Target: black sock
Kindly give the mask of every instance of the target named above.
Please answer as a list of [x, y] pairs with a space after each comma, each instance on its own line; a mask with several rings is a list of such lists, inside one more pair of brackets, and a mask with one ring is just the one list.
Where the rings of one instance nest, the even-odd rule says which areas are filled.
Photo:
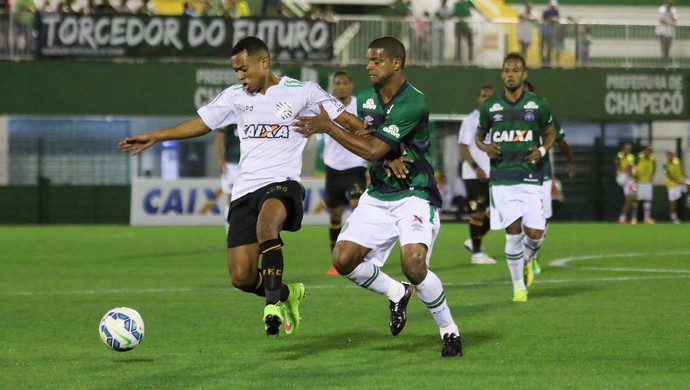
[[256, 286], [253, 291], [246, 291], [252, 293], [261, 297], [265, 297], [265, 292], [262, 275], [262, 271], [263, 270], [259, 269], [257, 270], [258, 274], [258, 282]]
[[335, 246], [338, 237], [341, 231], [342, 225], [340, 224], [333, 224], [329, 225], [329, 235], [331, 252], [332, 252]]
[[260, 243], [259, 247], [262, 257], [262, 275], [265, 292], [266, 304], [275, 304], [281, 300], [282, 278], [284, 266], [284, 262], [282, 250], [282, 241], [279, 239], [273, 239]]

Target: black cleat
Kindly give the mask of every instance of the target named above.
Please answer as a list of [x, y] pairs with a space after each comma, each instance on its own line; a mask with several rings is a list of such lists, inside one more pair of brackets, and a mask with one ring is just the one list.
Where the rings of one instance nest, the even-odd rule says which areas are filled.
[[391, 334], [396, 337], [405, 327], [407, 321], [406, 312], [406, 308], [411, 298], [414, 294], [414, 288], [409, 283], [403, 282], [402, 283], [405, 289], [405, 293], [399, 302], [389, 301], [390, 314], [390, 322], [389, 322]]
[[453, 333], [446, 333], [443, 337], [442, 357], [459, 357], [463, 355], [462, 350], [461, 336]]
[[283, 317], [284, 317], [282, 304], [283, 303], [279, 302], [275, 304], [269, 304], [265, 306], [264, 311], [264, 316], [263, 318], [265, 327], [265, 331], [267, 336], [278, 336], [280, 332], [280, 328], [283, 322]]

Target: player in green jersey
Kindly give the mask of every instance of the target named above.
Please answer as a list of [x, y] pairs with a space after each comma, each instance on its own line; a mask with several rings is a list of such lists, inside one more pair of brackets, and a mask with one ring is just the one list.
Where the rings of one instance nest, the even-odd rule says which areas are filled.
[[[323, 113], [314, 117], [301, 117], [295, 124], [306, 137], [316, 132], [324, 132], [350, 151], [372, 162], [369, 170], [371, 183], [343, 227], [333, 252], [333, 264], [339, 273], [360, 286], [388, 297], [391, 317], [389, 324], [391, 332], [394, 336], [401, 332], [407, 321], [406, 307], [414, 291], [417, 291], [438, 325], [443, 345], [442, 357], [462, 356], [460, 332], [451, 315], [441, 280], [428, 267], [433, 245], [440, 228], [440, 216], [441, 196], [438, 190], [430, 160], [429, 112], [426, 97], [409, 83], [404, 76], [405, 48], [397, 38], [388, 36], [372, 40], [367, 50], [367, 69], [372, 84], [357, 95], [359, 117], [365, 118], [368, 127], [375, 130], [368, 137], [353, 134], [336, 125]], [[395, 243], [400, 240], [402, 270], [410, 283], [397, 282], [381, 270]], [[344, 114], [335, 120], [347, 129], [354, 130], [363, 128], [364, 123], [355, 116], [343, 121]], [[390, 163], [403, 157], [408, 166], [404, 169], [394, 169], [395, 174], [390, 174]]]
[[[523, 83], [527, 76], [526, 64], [521, 54], [514, 52], [508, 54], [503, 60], [502, 77], [505, 88], [504, 93], [493, 97], [484, 102], [480, 108], [480, 118], [475, 140], [478, 147], [490, 156], [490, 221], [492, 230], [506, 229], [505, 253], [513, 284], [513, 301], [520, 302], [527, 301], [527, 290], [524, 279], [524, 265], [534, 257], [542, 244], [545, 225], [541, 187], [543, 180], [543, 171], [539, 163], [553, 145], [555, 138], [555, 131], [549, 105], [545, 99], [525, 90]], [[490, 141], [489, 145], [483, 142], [488, 133]]]

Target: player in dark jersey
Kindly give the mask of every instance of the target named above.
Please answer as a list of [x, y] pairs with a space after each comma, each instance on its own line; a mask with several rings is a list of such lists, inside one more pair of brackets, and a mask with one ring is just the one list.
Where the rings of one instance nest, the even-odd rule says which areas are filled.
[[[428, 267], [433, 245], [440, 226], [439, 210], [441, 205], [441, 197], [435, 180], [430, 151], [429, 112], [426, 97], [409, 83], [404, 76], [405, 48], [397, 38], [387, 36], [373, 40], [367, 50], [367, 69], [372, 85], [357, 93], [358, 113], [374, 131], [372, 136], [364, 137], [353, 134], [332, 123], [323, 113], [315, 117], [301, 117], [297, 124], [307, 136], [317, 132], [324, 132], [346, 148], [372, 163], [369, 170], [371, 182], [343, 228], [333, 252], [333, 264], [339, 273], [362, 287], [384, 295], [389, 299], [391, 333], [395, 336], [401, 332], [407, 321], [406, 307], [415, 289], [438, 325], [443, 344], [441, 356], [462, 356], [460, 332], [451, 315], [441, 281]], [[397, 282], [381, 270], [394, 244], [400, 240], [402, 270], [410, 283]], [[390, 174], [388, 163], [403, 156], [409, 165], [406, 173], [395, 170], [396, 174]], [[361, 128], [363, 123], [356, 116], [349, 119], [345, 127], [351, 130]], [[340, 123], [341, 116], [335, 120]]]
[[[526, 258], [532, 260], [543, 242], [543, 233], [546, 221], [544, 216], [541, 189], [543, 174], [539, 163], [553, 145], [555, 134], [550, 108], [545, 99], [525, 90], [523, 83], [527, 76], [525, 61], [521, 54], [513, 52], [508, 54], [503, 60], [502, 77], [505, 87], [504, 93], [486, 100], [480, 108], [480, 118], [475, 141], [478, 147], [490, 156], [490, 221], [492, 230], [506, 229], [505, 253], [513, 284], [513, 302], [527, 302], [527, 290], [524, 279], [524, 269]], [[490, 138], [490, 144], [483, 143], [488, 133]]]

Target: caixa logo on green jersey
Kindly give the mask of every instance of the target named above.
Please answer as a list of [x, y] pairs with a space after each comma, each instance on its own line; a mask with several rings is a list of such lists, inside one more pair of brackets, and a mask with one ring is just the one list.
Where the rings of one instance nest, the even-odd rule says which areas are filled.
[[242, 138], [246, 139], [253, 138], [289, 138], [289, 125], [261, 124], [253, 124], [251, 125], [245, 125], [243, 133]]
[[145, 195], [143, 199], [143, 207], [146, 214], [157, 215], [220, 215], [220, 211], [217, 204], [218, 198], [222, 193], [222, 189], [210, 188], [181, 188], [174, 187], [170, 188], [151, 188]]
[[507, 131], [494, 132], [492, 136], [492, 142], [496, 143], [503, 142], [534, 142], [533, 131], [531, 130], [505, 130]]

